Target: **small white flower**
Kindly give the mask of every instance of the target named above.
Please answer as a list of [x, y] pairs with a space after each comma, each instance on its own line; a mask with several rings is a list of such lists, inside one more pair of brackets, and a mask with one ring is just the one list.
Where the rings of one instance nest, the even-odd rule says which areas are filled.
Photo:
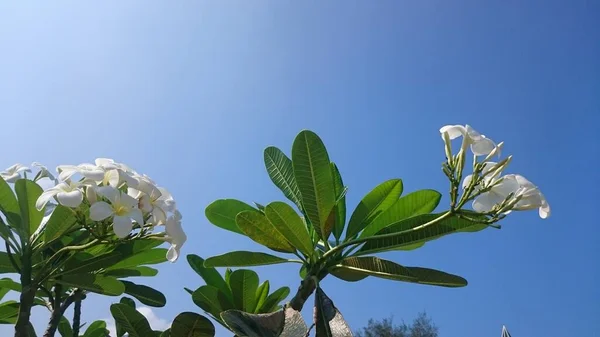
[[167, 259], [171, 262], [175, 262], [178, 258], [180, 254], [180, 250], [183, 245], [187, 241], [187, 237], [183, 229], [181, 224], [182, 216], [180, 212], [176, 210], [172, 216], [168, 219], [165, 225], [166, 239], [171, 245], [167, 253]]
[[133, 227], [132, 220], [136, 221], [140, 225], [144, 224], [142, 212], [137, 207], [139, 201], [113, 187], [109, 186], [98, 187], [97, 192], [109, 200], [110, 204], [103, 201], [99, 201], [93, 204], [90, 208], [90, 218], [95, 221], [101, 221], [113, 215], [113, 228], [116, 235], [121, 238], [126, 237], [131, 231]]
[[31, 170], [27, 167], [21, 164], [16, 164], [11, 166], [4, 171], [0, 172], [0, 177], [6, 181], [8, 183], [13, 183], [17, 181], [17, 180], [21, 178], [21, 173], [26, 172], [31, 172]]
[[58, 182], [54, 175], [48, 170], [46, 166], [43, 165], [38, 162], [34, 162], [33, 161], [32, 166], [38, 168], [39, 170], [38, 177], [37, 175], [37, 180], [44, 179], [42, 178], [47, 178], [53, 181], [54, 181], [56, 185]]
[[135, 187], [138, 185], [138, 181], [132, 173], [130, 168], [125, 165], [120, 163], [116, 163], [113, 159], [105, 158], [96, 158], [95, 163], [98, 167], [102, 168], [105, 172], [102, 178], [96, 181], [106, 186], [120, 187], [123, 184], [127, 184], [128, 187]]
[[39, 210], [43, 209], [48, 202], [53, 198], [56, 197], [58, 203], [64, 206], [75, 208], [81, 204], [83, 200], [83, 194], [81, 190], [82, 185], [77, 182], [72, 182], [63, 182], [43, 192], [37, 200], [36, 203], [36, 208]]
[[101, 181], [104, 177], [105, 173], [104, 169], [92, 164], [85, 163], [76, 166], [74, 165], [60, 165], [57, 167], [57, 171], [59, 174], [59, 179], [63, 181], [69, 180], [73, 175], [78, 174], [82, 175], [86, 180], [95, 181]]
[[466, 150], [466, 146], [470, 146], [473, 153], [478, 156], [490, 154], [496, 147], [496, 144], [491, 140], [478, 132], [469, 125], [464, 126], [460, 125], [445, 125], [440, 130], [443, 140], [446, 133], [451, 141], [452, 140], [462, 136], [463, 138], [462, 149]]

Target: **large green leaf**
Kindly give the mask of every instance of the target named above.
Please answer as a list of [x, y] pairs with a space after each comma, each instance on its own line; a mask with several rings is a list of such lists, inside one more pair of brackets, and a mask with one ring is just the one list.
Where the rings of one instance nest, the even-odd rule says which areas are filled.
[[298, 206], [299, 209], [302, 209], [301, 194], [295, 179], [292, 162], [281, 150], [272, 146], [266, 148], [264, 151], [264, 162], [269, 176], [273, 182], [284, 194], [288, 199]]
[[[7, 252], [4, 252], [0, 251], [0, 274], [7, 273], [17, 273], [17, 271], [14, 267], [10, 260], [10, 258]], [[20, 265], [20, 259], [17, 255], [13, 255], [13, 258], [15, 262], [19, 267]]]
[[290, 292], [290, 288], [286, 287], [281, 287], [273, 292], [273, 293], [267, 296], [267, 297], [258, 311], [258, 313], [267, 313], [275, 311], [279, 308], [279, 303], [283, 301], [288, 296]]
[[207, 312], [217, 317], [219, 317], [220, 312], [224, 310], [223, 309], [218, 298], [219, 289], [213, 286], [209, 285], [204, 285], [196, 289], [192, 294], [192, 299], [195, 304], [202, 309]]
[[236, 218], [236, 222], [239, 228], [252, 240], [276, 251], [293, 253], [295, 249], [288, 241], [274, 226], [267, 218], [265, 215], [255, 211], [243, 211], [238, 214]]
[[0, 286], [0, 301], [5, 297], [7, 293], [11, 291], [12, 290], [5, 288], [1, 288]]
[[397, 201], [403, 190], [403, 184], [401, 179], [392, 179], [382, 183], [376, 187], [365, 196], [354, 210], [350, 218], [346, 235], [347, 239], [355, 236], [359, 233], [376, 218]]
[[333, 234], [336, 239], [339, 240], [343, 232], [345, 226], [346, 218], [346, 200], [343, 181], [340, 173], [337, 167], [334, 163], [331, 163], [332, 174], [334, 182], [334, 190], [337, 202], [336, 203], [333, 210], [335, 217], [333, 230]]
[[19, 303], [15, 301], [8, 301], [0, 304], [0, 324], [14, 324], [18, 315], [19, 311]]
[[113, 276], [118, 278], [135, 277], [150, 277], [158, 275], [158, 270], [150, 267], [144, 266], [139, 267], [135, 267], [124, 269], [119, 269], [111, 270], [104, 272], [104, 275], [109, 276]]
[[[164, 241], [157, 240], [153, 239], [137, 239], [118, 245], [114, 250], [119, 252], [125, 257], [129, 257], [137, 254], [142, 252], [150, 250], [161, 245]], [[111, 249], [114, 245], [110, 244], [102, 250]], [[100, 245], [95, 247], [102, 247]], [[90, 252], [90, 250], [87, 251]]]
[[221, 313], [221, 317], [230, 329], [232, 331], [238, 336], [255, 337], [279, 337], [284, 329], [285, 319], [285, 313], [281, 310], [274, 313], [264, 314], [253, 314], [237, 310], [229, 310]]
[[353, 336], [350, 328], [339, 311], [334, 305], [333, 303], [322, 290], [323, 289], [317, 287], [315, 297], [315, 313], [316, 323], [315, 321], [316, 336], [323, 337], [340, 337]]
[[359, 273], [347, 268], [341, 268], [333, 266], [329, 271], [330, 274], [335, 277], [342, 280], [349, 282], [356, 282], [364, 279], [369, 276], [367, 274]]
[[84, 273], [93, 272], [110, 267], [122, 260], [123, 258], [120, 252], [114, 250], [113, 252], [106, 254], [90, 258], [82, 261], [78, 260], [72, 260], [67, 263], [62, 274], [80, 274]]
[[283, 202], [273, 202], [266, 206], [265, 211], [266, 217], [279, 233], [281, 233], [293, 246], [306, 255], [311, 256], [314, 248], [306, 226], [304, 222], [292, 207]]
[[418, 215], [430, 213], [437, 207], [441, 198], [441, 194], [439, 192], [432, 190], [421, 190], [419, 191], [413, 192], [399, 199], [390, 207], [379, 216], [376, 218], [365, 228], [360, 237], [366, 237], [371, 236], [378, 232], [382, 229], [395, 224], [405, 219]]
[[13, 233], [10, 228], [4, 221], [1, 216], [0, 218], [0, 237], [6, 241], [10, 239], [12, 239], [15, 241], [16, 241]]
[[62, 237], [64, 233], [65, 233], [75, 225], [77, 220], [75, 214], [72, 209], [61, 205], [57, 205], [50, 216], [44, 228], [44, 232], [43, 236], [45, 244], [47, 245]]
[[184, 337], [214, 337], [215, 333], [215, 327], [210, 321], [210, 320], [203, 316], [192, 312], [182, 312], [174, 320], [171, 327], [171, 336]]
[[386, 251], [397, 249], [401, 247], [422, 243], [436, 239], [448, 234], [460, 232], [469, 232], [478, 231], [487, 228], [487, 224], [478, 223], [453, 215], [444, 218], [432, 225], [424, 226], [426, 224], [441, 217], [441, 214], [423, 214], [403, 220], [391, 226], [385, 228], [380, 231], [374, 236], [366, 239], [368, 240], [365, 244], [356, 254], [365, 255], [369, 253]]
[[13, 228], [17, 230], [20, 228], [21, 217], [19, 204], [15, 195], [13, 191], [5, 180], [0, 177], [0, 211], [6, 216], [8, 224]]
[[270, 284], [268, 280], [266, 280], [259, 286], [256, 292], [256, 307], [250, 312], [254, 313], [258, 313], [258, 312], [262, 305], [265, 301], [269, 293], [270, 289]]
[[236, 222], [236, 217], [240, 212], [247, 211], [253, 211], [259, 213], [255, 208], [241, 201], [234, 199], [219, 199], [208, 205], [205, 211], [205, 215], [212, 224], [216, 226], [230, 231], [244, 235], [244, 232], [239, 228]]
[[125, 286], [125, 293], [129, 294], [137, 299], [142, 303], [154, 307], [163, 307], [166, 303], [166, 299], [164, 295], [159, 291], [152, 288], [148, 286], [135, 284], [135, 283], [127, 281], [121, 281]]
[[160, 337], [171, 337], [171, 330], [170, 328], [162, 332], [159, 336]]
[[289, 260], [268, 254], [259, 252], [241, 251], [234, 251], [217, 256], [211, 257], [206, 260], [204, 264], [207, 267], [225, 267], [248, 266], [252, 266], [276, 264], [289, 262]]
[[58, 326], [58, 331], [62, 337], [73, 337], [73, 331], [71, 325], [71, 324], [65, 316], [61, 316]]
[[140, 266], [141, 265], [156, 264], [161, 263], [166, 261], [166, 257], [167, 249], [161, 248], [152, 248], [154, 249], [145, 250], [138, 253], [134, 255], [124, 259], [108, 268], [106, 270], [126, 269]]
[[39, 226], [44, 215], [44, 210], [37, 210], [36, 205], [37, 200], [43, 192], [43, 189], [33, 181], [25, 179], [20, 179], [15, 182], [15, 190], [19, 204], [19, 207], [21, 215], [23, 233], [29, 238], [30, 235], [35, 232]]
[[256, 297], [256, 293], [259, 283], [259, 279], [257, 274], [251, 270], [240, 269], [235, 271], [231, 274], [230, 281], [230, 286], [232, 291], [235, 308], [243, 311], [250, 312], [255, 309], [257, 300]]
[[102, 321], [99, 320], [92, 322], [87, 328], [83, 336], [84, 337], [106, 337], [108, 333], [108, 330], [106, 329], [107, 325], [105, 321]]
[[231, 290], [228, 284], [223, 277], [215, 268], [209, 267], [205, 267], [204, 264], [205, 261], [200, 257], [194, 254], [187, 255], [187, 260], [192, 269], [207, 283], [205, 284], [215, 287], [223, 292], [231, 301], [232, 299]]
[[298, 134], [294, 141], [292, 149], [292, 162], [294, 173], [302, 198], [302, 203], [305, 213], [321, 239], [326, 240], [331, 232], [334, 224], [334, 219], [330, 219], [335, 202], [334, 182], [331, 170], [329, 157], [326, 149], [321, 139], [313, 132], [305, 130]]
[[132, 299], [128, 297], [122, 297], [120, 301], [119, 302], [123, 304], [126, 304], [135, 309], [136, 307], [135, 301]]
[[154, 333], [145, 317], [135, 309], [126, 304], [118, 303], [110, 305], [110, 310], [117, 326], [117, 330], [123, 331], [129, 334], [129, 337], [143, 337], [154, 336]]
[[21, 292], [22, 288], [20, 283], [17, 282], [10, 278], [3, 278], [1, 279], [0, 280], [0, 288], [5, 289], [7, 289], [18, 292]]
[[125, 287], [122, 282], [113, 277], [91, 274], [73, 274], [61, 276], [53, 281], [74, 288], [80, 288], [92, 292], [110, 296], [119, 296], [125, 291]]
[[345, 269], [353, 272], [392, 280], [423, 284], [451, 287], [461, 287], [467, 285], [467, 281], [463, 278], [459, 276], [450, 274], [432, 269], [417, 267], [406, 267], [390, 261], [371, 256], [364, 257], [348, 257], [341, 262], [340, 269]]

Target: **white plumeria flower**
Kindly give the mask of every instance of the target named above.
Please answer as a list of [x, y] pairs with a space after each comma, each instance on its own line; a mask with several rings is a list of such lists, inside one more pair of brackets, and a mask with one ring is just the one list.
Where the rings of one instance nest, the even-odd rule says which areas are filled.
[[0, 172], [0, 177], [6, 181], [8, 183], [13, 183], [17, 181], [17, 180], [21, 178], [21, 173], [26, 172], [31, 172], [31, 170], [27, 167], [21, 164], [16, 164], [11, 166], [4, 171]]
[[177, 210], [175, 210], [174, 214], [168, 219], [165, 225], [166, 239], [171, 245], [167, 253], [167, 259], [171, 262], [175, 262], [178, 258], [180, 254], [180, 250], [183, 245], [186, 241], [187, 237], [182, 227], [181, 223], [182, 217], [181, 213]]
[[136, 221], [141, 226], [144, 224], [142, 212], [137, 207], [139, 201], [111, 186], [98, 187], [97, 192], [109, 200], [110, 204], [103, 201], [99, 201], [93, 204], [90, 208], [90, 218], [95, 221], [101, 221], [109, 217], [113, 216], [113, 229], [118, 238], [125, 238], [131, 231], [133, 227], [132, 220]]
[[157, 200], [162, 204], [161, 208], [167, 212], [174, 212], [176, 208], [176, 203], [173, 197], [170, 192], [166, 189], [161, 187], [159, 187], [159, 191], [161, 192], [161, 197]]
[[118, 187], [125, 183], [129, 187], [134, 187], [138, 185], [138, 181], [129, 170], [132, 170], [123, 164], [117, 163], [112, 159], [106, 158], [98, 158], [94, 161], [96, 165], [101, 168], [105, 171], [103, 178], [97, 181], [105, 186], [109, 186]]
[[52, 198], [56, 197], [58, 203], [64, 206], [74, 208], [79, 207], [83, 200], [83, 193], [81, 190], [82, 184], [77, 182], [73, 182], [69, 181], [60, 183], [57, 185], [43, 192], [37, 200], [36, 203], [36, 208], [39, 210], [43, 209], [46, 205]]
[[538, 188], [521, 175], [509, 174], [499, 178], [491, 178], [487, 184], [492, 186], [490, 190], [478, 196], [474, 199], [472, 207], [475, 211], [483, 213], [491, 211], [497, 205], [503, 202], [509, 195], [513, 194], [513, 198], [522, 197], [507, 213], [513, 210], [530, 210], [538, 208], [540, 217], [545, 220], [550, 214], [550, 208], [545, 198]]
[[56, 168], [59, 174], [59, 179], [63, 181], [70, 179], [73, 175], [78, 174], [82, 175], [86, 180], [95, 181], [100, 181], [104, 178], [105, 170], [98, 166], [91, 164], [86, 163], [75, 166], [76, 165], [60, 165]]
[[471, 147], [471, 151], [477, 156], [486, 155], [490, 154], [496, 147], [496, 144], [491, 140], [478, 132], [469, 125], [464, 126], [460, 125], [445, 125], [440, 130], [443, 139], [446, 133], [451, 141], [461, 136], [463, 137], [462, 150], [466, 150], [467, 145]]
[[47, 178], [53, 181], [54, 181], [57, 185], [58, 181], [54, 175], [47, 169], [47, 167], [38, 162], [34, 162], [33, 161], [32, 166], [37, 168], [39, 169], [39, 173], [37, 179], [38, 180], [45, 178]]
[[133, 188], [128, 188], [128, 194], [139, 201], [139, 208], [146, 213], [151, 213], [152, 216], [151, 223], [155, 225], [160, 225], [166, 223], [167, 219], [167, 213], [168, 211], [163, 203], [161, 191], [155, 186], [144, 179], [140, 179], [139, 189]]

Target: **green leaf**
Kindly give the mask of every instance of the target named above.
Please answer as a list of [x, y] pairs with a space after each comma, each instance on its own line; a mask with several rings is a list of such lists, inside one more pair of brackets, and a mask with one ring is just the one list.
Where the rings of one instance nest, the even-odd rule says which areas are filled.
[[[128, 257], [133, 256], [139, 253], [150, 250], [164, 243], [163, 241], [152, 239], [137, 239], [132, 241], [130, 241], [119, 245], [113, 250], [120, 252], [124, 257]], [[103, 249], [112, 248], [113, 244], [109, 244], [109, 246]], [[101, 247], [101, 245], [95, 247]]]
[[259, 286], [256, 292], [256, 307], [250, 312], [254, 313], [258, 313], [258, 312], [265, 301], [267, 297], [270, 290], [270, 285], [268, 280], [266, 280]]
[[5, 297], [7, 293], [11, 291], [10, 289], [4, 288], [0, 288], [0, 301]]
[[171, 337], [171, 332], [170, 328], [164, 331], [160, 334], [160, 337]]
[[307, 130], [300, 132], [294, 141], [292, 149], [292, 162], [294, 173], [302, 198], [302, 203], [305, 213], [321, 239], [326, 240], [331, 232], [334, 222], [330, 219], [330, 215], [335, 203], [335, 198], [334, 183], [327, 151], [321, 139], [314, 133]]
[[213, 286], [222, 291], [231, 301], [232, 299], [231, 290], [228, 283], [224, 279], [215, 268], [209, 267], [204, 267], [204, 260], [200, 257], [194, 254], [187, 255], [187, 260], [192, 269], [205, 281], [207, 285]]
[[368, 275], [363, 273], [359, 273], [347, 268], [341, 268], [333, 266], [329, 271], [329, 273], [335, 277], [344, 281], [351, 282], [356, 282], [364, 279], [369, 276]]
[[[7, 273], [18, 273], [11, 262], [9, 256], [7, 252], [4, 252], [0, 251], [0, 274]], [[18, 266], [20, 266], [20, 260], [19, 256], [13, 254], [13, 258]]]
[[192, 299], [195, 304], [203, 310], [213, 315], [214, 316], [219, 317], [220, 312], [223, 311], [222, 307], [220, 304], [218, 296], [219, 290], [215, 286], [205, 285], [200, 287], [192, 293]]
[[20, 207], [16, 197], [13, 191], [5, 180], [0, 177], [0, 210], [6, 217], [8, 223], [13, 229], [17, 230], [20, 228], [21, 218], [20, 211]]
[[302, 219], [291, 206], [283, 202], [273, 202], [265, 207], [265, 213], [268, 220], [283, 237], [296, 248], [307, 256], [311, 256], [313, 252], [313, 247], [312, 242], [305, 224]]
[[255, 211], [243, 211], [238, 214], [236, 218], [236, 222], [239, 228], [252, 240], [276, 251], [294, 253], [295, 249], [279, 231], [274, 226], [267, 218], [265, 215]]
[[20, 179], [15, 182], [15, 191], [18, 199], [22, 222], [23, 232], [28, 238], [36, 231], [39, 226], [44, 215], [44, 210], [37, 210], [36, 205], [37, 200], [43, 192], [43, 189], [33, 181], [25, 179]]
[[1, 279], [0, 280], [0, 288], [5, 289], [7, 289], [18, 292], [21, 292], [22, 288], [20, 283], [17, 282], [10, 278], [3, 278]]
[[258, 275], [252, 270], [239, 269], [234, 271], [231, 275], [230, 280], [230, 284], [233, 296], [233, 301], [235, 308], [244, 311], [249, 312], [253, 311], [256, 306], [256, 292], [258, 287], [259, 281]]
[[241, 201], [233, 199], [219, 199], [210, 204], [205, 210], [205, 214], [207, 218], [213, 225], [230, 231], [244, 235], [244, 233], [238, 226], [236, 219], [237, 214], [244, 211], [252, 211], [261, 214], [255, 208]]
[[117, 251], [113, 251], [113, 252], [88, 259], [84, 260], [85, 261], [73, 260], [69, 261], [65, 266], [65, 270], [61, 274], [79, 274], [98, 271], [98, 270], [110, 267], [123, 259], [121, 253]]
[[397, 201], [403, 190], [403, 184], [401, 179], [392, 179], [382, 183], [376, 187], [365, 196], [354, 210], [350, 218], [346, 235], [346, 238], [354, 237], [364, 229], [376, 218]]
[[315, 321], [316, 336], [330, 337], [353, 336], [350, 328], [339, 311], [334, 305], [333, 303], [322, 290], [319, 286], [316, 290], [315, 299], [315, 311], [316, 323]]
[[61, 316], [58, 326], [58, 331], [62, 337], [73, 337], [73, 331], [70, 323], [66, 317], [65, 316]]
[[71, 275], [65, 275], [54, 280], [54, 282], [69, 286], [75, 288], [80, 288], [92, 292], [110, 296], [119, 296], [125, 291], [125, 287], [122, 282], [113, 277], [91, 274], [73, 274]]
[[29, 336], [27, 337], [37, 337], [37, 335], [34, 328], [32, 323], [30, 322], [28, 322], [28, 324], [27, 328]]
[[10, 239], [12, 239], [16, 242], [15, 238], [12, 231], [11, 230], [7, 224], [6, 224], [2, 218], [1, 216], [0, 219], [0, 237], [6, 241]]
[[8, 301], [0, 304], [0, 324], [14, 324], [18, 315], [19, 309], [19, 303], [15, 301]]
[[126, 304], [118, 303], [110, 305], [110, 310], [117, 326], [117, 330], [121, 329], [123, 331], [129, 334], [129, 337], [146, 337], [154, 335], [149, 323], [143, 315], [133, 308]]
[[298, 206], [299, 209], [302, 209], [301, 194], [295, 179], [292, 162], [280, 149], [271, 146], [264, 149], [264, 160], [266, 169], [271, 180], [284, 194], [288, 199]]
[[107, 336], [108, 329], [107, 331], [106, 327], [107, 325], [105, 321], [102, 321], [98, 320], [91, 323], [86, 330], [83, 336], [84, 337], [103, 337]]
[[391, 226], [405, 219], [418, 215], [430, 213], [437, 207], [441, 198], [441, 194], [439, 192], [432, 190], [421, 190], [419, 191], [413, 192], [399, 199], [390, 207], [368, 225], [364, 230], [360, 237], [366, 237], [371, 236], [386, 227]]
[[268, 296], [258, 311], [258, 313], [267, 313], [275, 311], [279, 308], [279, 303], [286, 299], [290, 292], [290, 288], [286, 287], [281, 287]]
[[230, 282], [230, 278], [232, 271], [230, 268], [226, 268], [225, 274], [224, 277], [225, 281], [229, 287]]
[[135, 301], [132, 299], [128, 297], [122, 297], [120, 301], [120, 303], [128, 305], [133, 308], [135, 309], [136, 307]]
[[143, 251], [124, 259], [108, 268], [106, 270], [126, 269], [140, 266], [141, 265], [156, 264], [161, 263], [166, 261], [166, 257], [167, 249], [161, 248], [155, 248]]
[[[467, 220], [454, 215], [443, 218], [435, 224], [423, 227], [422, 226], [441, 217], [444, 214], [423, 214], [403, 220], [378, 232], [375, 236], [366, 238], [367, 242], [355, 255], [365, 255], [369, 253], [387, 251], [397, 249], [404, 246], [413, 245], [433, 240], [452, 233], [478, 231], [487, 228], [487, 224], [478, 223]], [[392, 235], [381, 239], [380, 235]]]
[[44, 241], [45, 245], [47, 245], [62, 237], [64, 233], [71, 229], [76, 223], [77, 219], [73, 211], [69, 208], [61, 205], [57, 205], [53, 211], [49, 219], [45, 225], [44, 232]]
[[390, 261], [370, 256], [365, 257], [350, 257], [345, 259], [341, 262], [340, 269], [346, 269], [354, 272], [386, 279], [415, 283], [441, 286], [448, 287], [461, 287], [467, 285], [467, 281], [461, 277], [432, 269], [417, 267], [405, 267]]
[[211, 257], [205, 261], [204, 265], [208, 267], [226, 267], [249, 266], [269, 265], [290, 262], [289, 260], [268, 254], [259, 252], [241, 251], [234, 251], [217, 256]]
[[104, 272], [104, 275], [109, 276], [113, 276], [118, 278], [135, 277], [150, 277], [158, 275], [158, 270], [150, 267], [144, 266], [139, 266], [141, 267], [136, 267], [124, 269], [117, 269]]
[[285, 319], [285, 314], [281, 310], [274, 313], [264, 314], [253, 314], [237, 310], [228, 310], [222, 313], [221, 312], [221, 317], [233, 333], [239, 336], [254, 337], [279, 337], [284, 329]]
[[121, 281], [125, 286], [125, 293], [129, 294], [137, 299], [142, 303], [154, 307], [161, 307], [165, 306], [166, 302], [165, 296], [161, 292], [150, 287], [144, 285], [140, 285], [127, 281]]
[[331, 163], [331, 167], [334, 184], [334, 190], [337, 202], [334, 207], [333, 211], [335, 215], [335, 220], [333, 230], [333, 234], [337, 241], [339, 240], [343, 232], [345, 226], [346, 220], [346, 200], [343, 181], [340, 173], [337, 167], [334, 163]]
[[210, 320], [203, 316], [192, 312], [183, 312], [176, 317], [173, 322], [171, 328], [171, 335], [179, 337], [214, 337], [215, 333], [215, 327], [210, 321]]

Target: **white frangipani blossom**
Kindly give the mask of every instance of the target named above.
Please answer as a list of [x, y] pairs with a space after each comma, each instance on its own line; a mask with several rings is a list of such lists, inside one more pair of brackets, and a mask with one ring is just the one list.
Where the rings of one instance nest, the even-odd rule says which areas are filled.
[[182, 217], [181, 213], [177, 210], [175, 210], [172, 216], [169, 217], [165, 225], [166, 239], [171, 245], [167, 253], [167, 259], [171, 262], [175, 262], [178, 258], [180, 254], [180, 250], [183, 245], [186, 241], [187, 237], [182, 227], [181, 223]]
[[108, 185], [119, 188], [122, 184], [127, 184], [128, 187], [134, 187], [138, 185], [138, 181], [133, 175], [128, 167], [120, 163], [116, 163], [113, 159], [105, 158], [97, 158], [95, 161], [96, 166], [104, 170], [104, 174], [102, 179], [96, 181], [106, 186]]
[[75, 166], [76, 165], [61, 165], [57, 166], [57, 170], [59, 174], [59, 179], [63, 181], [69, 180], [73, 176], [76, 174], [80, 174], [82, 176], [87, 180], [94, 181], [100, 181], [104, 178], [105, 172], [103, 169], [95, 165], [86, 163]]
[[21, 178], [21, 173], [26, 172], [31, 172], [31, 170], [27, 167], [21, 164], [18, 163], [11, 166], [4, 171], [0, 172], [0, 177], [6, 181], [8, 183], [13, 183], [17, 181], [17, 180]]
[[95, 221], [100, 221], [113, 216], [113, 228], [114, 232], [118, 237], [123, 238], [127, 236], [131, 231], [133, 227], [132, 220], [136, 221], [140, 225], [144, 224], [142, 212], [137, 208], [138, 204], [137, 200], [127, 194], [122, 192], [111, 186], [104, 186], [97, 189], [98, 194], [108, 199], [110, 204], [104, 201], [99, 201], [93, 204], [90, 208], [90, 218]]
[[37, 200], [36, 203], [36, 208], [39, 210], [43, 209], [50, 200], [55, 197], [59, 204], [69, 207], [74, 208], [79, 207], [83, 200], [82, 183], [67, 181], [69, 182], [63, 182], [43, 192]]
[[47, 178], [53, 181], [54, 181], [57, 185], [58, 181], [55, 177], [47, 168], [47, 167], [38, 162], [34, 162], [33, 161], [32, 166], [38, 168], [39, 170], [36, 180], [41, 180], [39, 179]]
[[478, 156], [490, 154], [496, 147], [496, 144], [491, 140], [478, 132], [469, 125], [461, 126], [463, 125], [447, 125], [440, 128], [440, 133], [445, 141], [444, 134], [447, 134], [450, 140], [463, 136], [463, 141], [461, 149], [465, 151], [467, 146], [470, 146], [472, 152]]

